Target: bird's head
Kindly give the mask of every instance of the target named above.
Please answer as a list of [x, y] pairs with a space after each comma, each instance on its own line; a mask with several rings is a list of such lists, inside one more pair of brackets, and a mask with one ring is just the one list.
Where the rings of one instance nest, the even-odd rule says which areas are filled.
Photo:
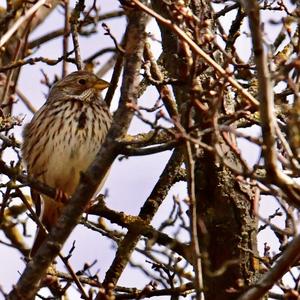
[[[87, 99], [98, 98], [99, 92], [103, 90], [109, 86], [109, 83], [99, 78], [94, 74], [90, 72], [81, 70], [82, 71], [77, 71], [70, 74], [61, 80], [55, 83], [51, 89], [50, 93], [49, 98], [55, 99], [63, 97], [68, 99], [72, 98], [83, 101], [89, 101]], [[90, 97], [94, 95], [96, 97]]]

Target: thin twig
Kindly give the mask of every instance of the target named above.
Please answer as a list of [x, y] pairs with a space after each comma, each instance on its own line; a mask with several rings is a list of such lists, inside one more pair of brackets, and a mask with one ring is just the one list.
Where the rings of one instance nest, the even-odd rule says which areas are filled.
[[65, 257], [60, 253], [59, 256], [60, 258], [63, 262], [69, 273], [70, 273], [71, 277], [75, 283], [81, 294], [81, 298], [86, 299], [86, 300], [90, 299], [83, 287], [82, 282], [81, 284], [80, 280], [74, 271], [69, 262], [67, 258]]
[[[178, 116], [178, 113], [176, 103], [169, 88], [167, 84], [161, 84], [156, 86], [159, 92], [163, 102], [171, 118], [174, 117]], [[145, 58], [149, 60], [151, 65], [150, 70], [151, 68], [151, 72], [161, 83], [164, 79], [164, 75], [162, 71], [160, 69], [158, 63], [157, 63], [151, 50], [150, 43], [146, 41], [144, 54]]]
[[79, 44], [78, 35], [78, 24], [80, 16], [80, 13], [84, 11], [84, 9], [85, 5], [83, 0], [79, 0], [76, 4], [75, 8], [72, 13], [70, 20], [71, 26], [71, 31], [72, 37], [75, 53], [75, 59], [78, 71], [83, 69], [83, 65], [81, 57]]
[[[64, 34], [68, 34], [71, 32], [65, 32], [65, 28], [60, 28], [62, 29], [55, 30], [50, 32], [45, 35], [39, 37], [34, 40], [29, 42], [28, 48], [31, 49], [37, 47], [38, 47], [43, 44], [63, 35]], [[124, 11], [114, 11], [116, 12], [105, 13], [104, 15], [100, 15], [97, 20], [99, 22], [108, 19], [120, 17], [124, 15]], [[93, 22], [91, 20], [87, 20], [84, 25], [89, 25]], [[81, 30], [80, 28], [79, 34], [81, 34]]]
[[0, 72], [1, 72], [16, 68], [29, 64], [31, 65], [37, 63], [37, 62], [41, 62], [45, 63], [49, 65], [55, 65], [62, 61], [62, 60], [66, 59], [70, 62], [74, 63], [74, 61], [73, 60], [68, 58], [69, 55], [73, 53], [73, 51], [70, 51], [70, 52], [65, 55], [67, 56], [62, 56], [56, 59], [50, 59], [43, 57], [36, 57], [25, 59], [20, 59], [10, 64], [8, 64], [4, 66], [0, 66]]
[[[64, 26], [63, 45], [63, 56], [66, 57], [67, 57], [68, 49], [68, 44], [69, 38], [68, 40], [70, 30], [69, 15], [69, 0], [63, 0], [65, 12], [64, 10], [65, 15], [65, 19], [64, 22], [65, 22]], [[64, 78], [67, 74], [67, 62], [64, 58], [62, 66], [62, 78]]]
[[16, 88], [16, 93], [17, 95], [28, 109], [30, 112], [34, 114], [37, 110], [32, 104], [30, 100], [23, 94], [19, 88]]
[[[110, 105], [114, 95], [117, 88], [118, 83], [120, 78], [123, 67], [124, 57], [124, 53], [120, 51], [119, 50], [116, 54], [116, 59], [112, 76], [110, 81], [110, 85], [107, 92], [104, 100], [107, 104], [109, 107]], [[123, 38], [121, 44], [120, 48], [121, 47], [122, 47], [122, 49], [126, 42], [125, 43], [125, 38]], [[100, 71], [98, 71], [97, 74], [99, 75]]]
[[186, 141], [186, 151], [188, 171], [188, 183], [189, 203], [191, 216], [190, 217], [190, 228], [191, 240], [193, 255], [193, 265], [195, 273], [196, 278], [195, 279], [196, 292], [196, 296], [198, 300], [204, 300], [204, 295], [203, 290], [204, 284], [203, 279], [201, 258], [200, 253], [199, 240], [197, 226], [197, 221], [198, 219], [196, 207], [195, 182], [195, 176], [194, 178], [195, 170], [195, 163], [193, 157], [191, 145], [190, 141]]

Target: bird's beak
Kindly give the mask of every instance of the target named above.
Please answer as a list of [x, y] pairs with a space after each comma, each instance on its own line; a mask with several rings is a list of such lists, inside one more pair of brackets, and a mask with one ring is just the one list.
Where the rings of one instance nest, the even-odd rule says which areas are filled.
[[95, 83], [93, 87], [97, 90], [101, 91], [102, 90], [103, 90], [109, 86], [111, 84], [106, 81], [101, 79], [98, 79]]

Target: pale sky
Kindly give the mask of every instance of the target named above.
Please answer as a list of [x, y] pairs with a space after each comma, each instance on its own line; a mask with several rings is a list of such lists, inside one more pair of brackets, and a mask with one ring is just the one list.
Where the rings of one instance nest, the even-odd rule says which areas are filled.
[[[107, 205], [112, 208], [133, 215], [138, 214], [139, 209], [151, 191], [171, 153], [168, 151], [161, 154], [144, 157], [137, 157], [115, 162], [104, 188], [108, 190]], [[97, 258], [97, 263], [93, 270], [100, 270], [99, 275], [102, 280], [116, 252], [112, 248], [112, 242], [79, 225], [73, 233], [65, 246], [65, 254], [69, 250], [73, 240], [76, 239], [76, 249], [72, 258], [71, 262], [75, 270], [80, 269], [85, 262], [91, 263]], [[40, 69], [44, 70], [52, 80], [55, 73], [61, 75], [61, 64], [53, 67], [40, 63], [33, 66], [24, 66], [22, 70], [18, 87], [32, 102], [37, 109], [45, 102], [44, 93], [48, 90], [40, 84], [41, 74]], [[8, 292], [19, 276], [18, 272], [22, 272], [24, 266], [20, 253], [0, 244], [0, 262], [2, 267], [0, 273], [0, 283], [5, 292]], [[81, 51], [83, 58], [90, 56], [100, 43], [108, 47], [112, 47], [113, 43], [109, 37], [104, 35], [104, 31], [99, 23], [98, 28], [99, 32], [90, 39], [80, 38]], [[172, 203], [172, 196], [177, 194], [182, 201], [186, 195], [186, 188], [184, 184], [177, 184], [171, 191], [167, 199], [160, 208], [153, 221], [153, 225], [158, 225], [163, 218], [169, 214]], [[142, 288], [148, 283], [139, 271], [127, 269], [119, 281], [120, 285]], [[30, 39], [40, 36], [49, 30], [61, 28], [63, 24], [61, 15], [62, 9], [58, 9], [36, 31]], [[54, 59], [62, 55], [61, 40], [57, 39], [43, 45], [32, 57], [44, 56]], [[245, 157], [250, 162], [255, 163], [259, 154], [257, 148], [250, 146], [243, 141], [239, 141]], [[246, 60], [250, 57], [250, 39], [242, 35], [237, 42], [241, 57]], [[124, 17], [122, 20], [116, 19], [106, 22], [110, 27], [114, 36], [120, 39], [125, 27]], [[264, 199], [261, 204], [261, 214], [266, 217], [277, 208], [276, 202], [271, 199]], [[103, 12], [112, 11], [119, 7], [119, 1], [101, 0], [100, 2]], [[143, 106], [151, 106], [158, 97], [156, 92], [150, 91], [144, 95], [141, 102]], [[15, 115], [24, 114], [26, 123], [31, 119], [31, 114], [25, 111], [24, 106], [20, 101], [13, 112]], [[136, 119], [129, 132], [136, 133], [149, 130], [149, 128]], [[271, 26], [266, 23], [267, 39], [272, 40], [280, 30], [280, 26]], [[280, 20], [281, 15], [273, 12], [264, 12], [263, 18]], [[270, 231], [266, 231], [259, 236], [259, 240], [264, 241], [270, 239]], [[149, 24], [148, 31], [157, 34], [154, 20]], [[116, 108], [119, 95], [119, 91], [115, 96], [112, 107], [112, 111]], [[221, 19], [227, 30], [231, 23], [227, 16], [227, 20]], [[160, 55], [160, 45], [156, 43], [155, 48], [156, 56]], [[14, 131], [17, 138], [21, 139], [20, 128]], [[136, 257], [141, 263], [145, 260], [138, 255]], [[247, 30], [248, 26], [246, 21], [242, 29]], [[104, 62], [109, 55], [105, 55], [100, 61]], [[111, 73], [103, 78], [109, 81]], [[254, 131], [250, 133], [256, 136], [260, 132]], [[87, 6], [93, 2], [89, 0], [85, 2]], [[0, 231], [0, 240], [5, 239]], [[32, 235], [35, 227], [32, 223]], [[28, 239], [28, 244], [32, 243], [32, 239]], [[70, 66], [70, 71], [76, 69]], [[278, 224], [283, 223], [278, 219]], [[0, 6], [4, 1], [0, 0]], [[274, 249], [277, 247], [275, 242]]]

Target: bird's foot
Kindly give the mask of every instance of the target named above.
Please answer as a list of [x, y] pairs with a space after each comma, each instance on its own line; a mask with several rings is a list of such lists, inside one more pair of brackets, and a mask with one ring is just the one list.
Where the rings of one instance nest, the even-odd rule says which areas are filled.
[[69, 196], [69, 195], [64, 192], [60, 189], [56, 189], [56, 194], [54, 200], [59, 203], [63, 205], [65, 205], [68, 201], [70, 197]]

